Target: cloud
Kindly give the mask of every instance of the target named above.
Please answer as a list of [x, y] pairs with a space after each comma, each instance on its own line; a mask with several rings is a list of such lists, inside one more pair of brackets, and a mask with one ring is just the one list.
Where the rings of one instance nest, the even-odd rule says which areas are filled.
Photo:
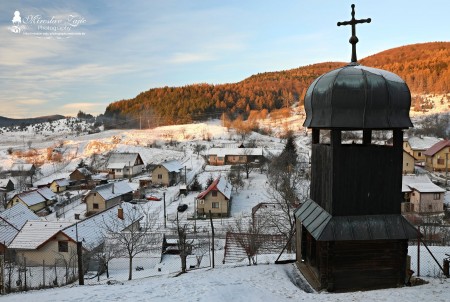
[[23, 100], [18, 100], [17, 103], [27, 105], [37, 105], [44, 104], [48, 102], [47, 100], [39, 99], [25, 99]]
[[61, 114], [67, 115], [70, 116], [76, 116], [76, 115], [80, 110], [84, 112], [96, 115], [97, 114], [103, 113], [105, 109], [108, 104], [106, 103], [98, 103], [80, 102], [78, 103], [72, 103], [61, 106]]
[[206, 61], [211, 61], [215, 59], [215, 58], [212, 54], [202, 53], [176, 53], [170, 58], [169, 58], [168, 62], [175, 64], [182, 64], [199, 62]]

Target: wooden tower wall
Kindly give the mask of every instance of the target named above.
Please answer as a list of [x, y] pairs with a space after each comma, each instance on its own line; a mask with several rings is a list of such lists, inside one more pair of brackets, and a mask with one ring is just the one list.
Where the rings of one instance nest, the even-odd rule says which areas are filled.
[[380, 214], [400, 214], [400, 204], [402, 199], [401, 182], [402, 156], [397, 156], [398, 148], [391, 146], [369, 145], [360, 145], [356, 144], [335, 146], [320, 144], [314, 144], [312, 148], [311, 198], [329, 213], [334, 216], [371, 215]]

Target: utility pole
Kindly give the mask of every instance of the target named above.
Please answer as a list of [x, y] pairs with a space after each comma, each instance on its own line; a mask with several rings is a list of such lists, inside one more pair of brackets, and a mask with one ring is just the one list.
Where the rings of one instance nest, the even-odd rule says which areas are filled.
[[164, 216], [164, 228], [166, 228], [166, 202], [165, 198], [166, 192], [163, 192], [163, 200], [164, 212], [163, 210]]
[[214, 231], [214, 227], [212, 219], [211, 210], [209, 210], [210, 221], [212, 233], [212, 245], [211, 249], [212, 253], [212, 268], [216, 267], [215, 266], [215, 261], [214, 254], [215, 256], [214, 239], [215, 236]]
[[[448, 178], [449, 162], [449, 153], [446, 153], [446, 178], [445, 185], [447, 188], [448, 184]], [[450, 152], [450, 147], [449, 150]]]
[[77, 228], [78, 223], [77, 221], [75, 225], [76, 229], [76, 238], [78, 265], [78, 273], [79, 285], [84, 285], [84, 275], [83, 268], [82, 249], [82, 242], [78, 240], [78, 226]]

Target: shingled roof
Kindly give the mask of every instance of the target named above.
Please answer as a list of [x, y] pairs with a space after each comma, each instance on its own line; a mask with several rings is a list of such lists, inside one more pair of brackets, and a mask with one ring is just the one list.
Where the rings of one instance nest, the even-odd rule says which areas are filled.
[[[444, 148], [446, 147], [450, 147], [450, 140], [446, 139], [446, 140], [439, 141], [439, 142], [435, 144], [423, 153], [425, 154], [423, 155], [429, 156], [433, 156]], [[449, 152], [450, 154], [450, 151]]]
[[220, 175], [218, 178], [214, 180], [208, 188], [197, 196], [197, 199], [204, 199], [207, 194], [211, 191], [216, 190], [220, 192], [228, 199], [230, 199], [231, 195], [232, 188], [231, 184], [227, 182], [225, 178], [221, 178]]

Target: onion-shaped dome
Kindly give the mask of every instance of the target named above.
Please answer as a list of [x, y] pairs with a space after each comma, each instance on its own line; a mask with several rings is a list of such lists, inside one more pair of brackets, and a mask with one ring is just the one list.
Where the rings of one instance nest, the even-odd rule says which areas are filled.
[[304, 126], [311, 128], [320, 128], [329, 129], [333, 128], [348, 129], [391, 129], [396, 128], [405, 129], [413, 126], [409, 117], [409, 113], [411, 102], [411, 95], [408, 86], [398, 75], [384, 70], [366, 67], [353, 62], [346, 66], [324, 74], [315, 80], [308, 89], [304, 100], [306, 115]]

